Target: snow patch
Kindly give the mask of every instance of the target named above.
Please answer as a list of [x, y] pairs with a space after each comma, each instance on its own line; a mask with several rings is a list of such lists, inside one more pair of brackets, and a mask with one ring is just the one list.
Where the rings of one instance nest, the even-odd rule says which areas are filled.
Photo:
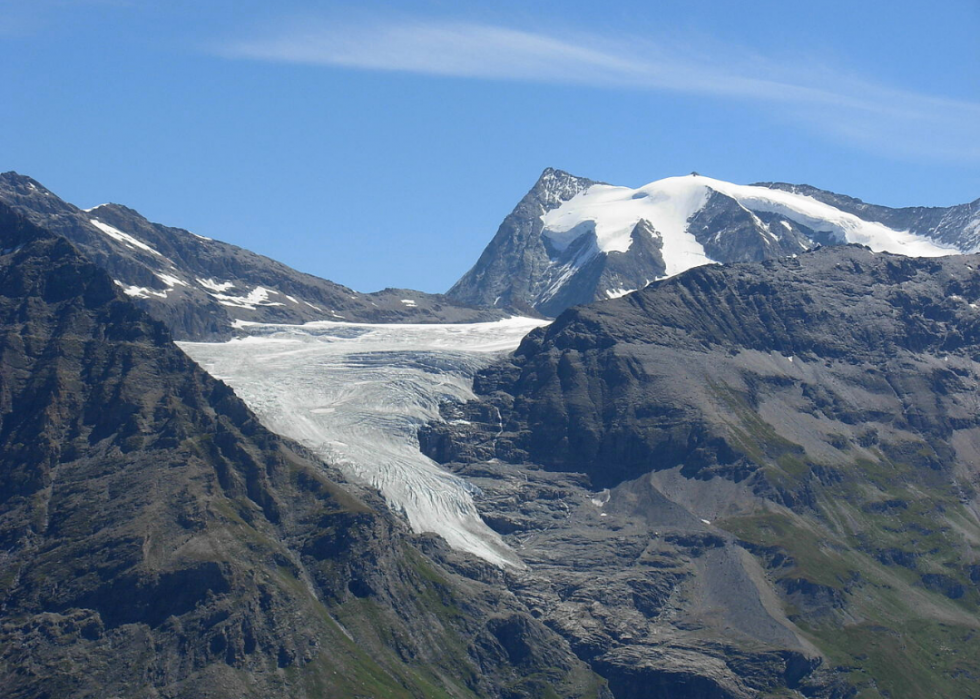
[[160, 291], [134, 285], [130, 286], [124, 286], [120, 284], [123, 288], [124, 293], [128, 296], [136, 298], [149, 298], [153, 296], [161, 298], [167, 298], [168, 292], [167, 290]]
[[410, 299], [401, 299], [401, 303], [408, 307], [414, 308], [417, 307], [417, 303], [414, 300]]
[[158, 251], [134, 237], [112, 226], [99, 221], [98, 219], [92, 218], [89, 222], [108, 236], [130, 247], [135, 247], [159, 256], [163, 257]]
[[258, 286], [245, 296], [230, 296], [225, 294], [209, 292], [211, 296], [217, 300], [219, 304], [231, 307], [237, 307], [251, 310], [255, 310], [257, 306], [284, 306], [285, 304], [281, 302], [274, 302], [269, 300], [269, 293], [279, 293], [260, 286]]
[[189, 286], [189, 284], [183, 280], [173, 276], [165, 274], [159, 273], [154, 273], [155, 275], [171, 288], [178, 285], [183, 286]]
[[638, 289], [617, 288], [619, 289], [612, 289], [606, 290], [607, 298], [612, 299], [619, 298], [627, 294], [637, 290]]
[[608, 489], [604, 489], [598, 493], [594, 498], [590, 498], [591, 503], [597, 507], [601, 508], [606, 505], [609, 501], [611, 497], [611, 493]]
[[687, 229], [687, 221], [705, 205], [711, 192], [700, 176], [657, 181], [638, 189], [605, 185], [593, 185], [559, 207], [544, 214], [541, 218], [544, 225], [543, 235], [559, 250], [563, 250], [588, 228], [594, 230], [598, 249], [602, 252], [626, 252], [632, 243], [631, 234], [640, 220], [645, 220], [661, 235], [667, 276], [672, 276], [692, 267], [713, 262], [706, 255], [703, 248]]
[[196, 280], [198, 284], [205, 288], [215, 292], [221, 293], [235, 287], [234, 283], [229, 281], [221, 282], [216, 281], [210, 278], [205, 279], [197, 278]]

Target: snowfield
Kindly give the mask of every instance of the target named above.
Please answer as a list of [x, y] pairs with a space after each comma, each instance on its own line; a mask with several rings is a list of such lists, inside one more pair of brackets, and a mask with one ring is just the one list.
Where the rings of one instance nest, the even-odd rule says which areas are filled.
[[960, 252], [930, 239], [904, 231], [893, 230], [879, 223], [866, 221], [808, 196], [761, 186], [739, 185], [698, 175], [662, 179], [636, 189], [625, 187], [596, 184], [541, 216], [544, 235], [557, 250], [564, 250], [583, 234], [595, 232], [598, 253], [625, 252], [631, 247], [631, 233], [640, 220], [647, 220], [662, 237], [666, 276], [673, 276], [693, 267], [713, 262], [689, 229], [689, 220], [704, 207], [713, 191], [732, 198], [747, 211], [775, 213], [818, 231], [831, 233], [840, 243], [857, 243], [869, 246], [873, 250], [913, 256], [941, 256]]
[[472, 498], [479, 490], [420, 453], [416, 431], [424, 422], [440, 419], [438, 407], [442, 401], [471, 399], [473, 375], [502, 353], [514, 350], [526, 333], [547, 321], [524, 318], [512, 318], [492, 323], [462, 324], [368, 324], [321, 322], [296, 325], [237, 323], [249, 336], [223, 343], [180, 342], [180, 346], [209, 373], [229, 384], [271, 430], [304, 444], [350, 477], [378, 488], [392, 508], [404, 513], [414, 531], [439, 533], [455, 549], [467, 551], [498, 566], [522, 566], [516, 554], [481, 520]]

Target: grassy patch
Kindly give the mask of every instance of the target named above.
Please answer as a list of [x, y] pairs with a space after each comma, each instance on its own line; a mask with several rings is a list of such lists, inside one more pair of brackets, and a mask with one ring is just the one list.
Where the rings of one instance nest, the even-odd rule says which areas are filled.
[[775, 486], [789, 490], [795, 490], [806, 482], [814, 465], [809, 461], [802, 446], [780, 435], [752, 406], [746, 396], [726, 386], [710, 384], [714, 394], [738, 420], [737, 424], [727, 426], [732, 447], [754, 463], [762, 467], [767, 477]]
[[975, 628], [950, 625], [928, 620], [912, 619], [893, 628], [867, 623], [843, 627], [808, 629], [822, 641], [822, 648], [833, 665], [842, 669], [859, 692], [857, 696], [866, 699], [943, 699], [980, 696], [980, 632]]
[[788, 553], [793, 563], [778, 574], [778, 578], [801, 578], [816, 584], [842, 590], [855, 576], [855, 570], [842, 553], [828, 546], [826, 537], [818, 536], [802, 519], [798, 520], [787, 514], [770, 512], [762, 514], [719, 520], [714, 524], [734, 534], [742, 540], [758, 546], [777, 547]]

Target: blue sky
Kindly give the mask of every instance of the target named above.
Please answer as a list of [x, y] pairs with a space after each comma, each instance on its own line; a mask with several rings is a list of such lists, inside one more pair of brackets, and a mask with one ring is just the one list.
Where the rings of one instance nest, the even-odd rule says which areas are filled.
[[67, 200], [86, 207], [107, 201], [125, 203], [155, 220], [235, 243], [364, 292], [391, 285], [441, 292], [472, 265], [502, 220], [547, 165], [615, 184], [634, 186], [691, 171], [740, 183], [770, 180], [807, 183], [885, 205], [950, 205], [980, 198], [980, 1], [948, 0], [928, 8], [921, 2], [868, 3], [625, 1], [606, 9], [593, 2], [329, 2], [90, 0], [0, 0], [0, 61], [8, 80], [0, 106], [0, 169], [30, 174]]

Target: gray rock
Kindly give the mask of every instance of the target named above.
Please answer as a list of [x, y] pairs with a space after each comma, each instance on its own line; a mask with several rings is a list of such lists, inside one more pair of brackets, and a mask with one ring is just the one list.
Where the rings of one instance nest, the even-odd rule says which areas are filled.
[[[532, 332], [511, 358], [479, 374], [475, 386], [481, 400], [446, 410], [470, 425], [433, 424], [423, 431], [420, 443], [430, 455], [474, 480], [486, 494], [480, 508], [529, 565], [528, 578], [510, 585], [531, 611], [568, 639], [576, 653], [607, 679], [617, 697], [686, 695], [736, 697], [797, 689], [810, 696], [848, 696], [867, 689], [912, 698], [929, 686], [945, 696], [967, 696], [980, 676], [976, 610], [980, 595], [973, 580], [980, 534], [980, 430], [976, 394], [980, 379], [980, 256], [914, 259], [841, 245], [759, 263], [699, 267], [620, 299], [565, 310], [552, 325]], [[941, 664], [932, 661], [938, 643], [950, 654]], [[891, 638], [916, 639], [898, 647]]]
[[543, 225], [540, 217], [596, 183], [588, 179], [576, 177], [562, 171], [548, 168], [542, 174], [538, 181], [501, 225], [496, 234], [474, 267], [468, 272], [447, 292], [448, 296], [463, 303], [500, 308], [510, 308], [525, 312], [533, 308], [541, 298], [547, 295], [560, 273], [555, 271], [571, 262], [575, 258], [559, 258], [554, 264], [541, 235]]

